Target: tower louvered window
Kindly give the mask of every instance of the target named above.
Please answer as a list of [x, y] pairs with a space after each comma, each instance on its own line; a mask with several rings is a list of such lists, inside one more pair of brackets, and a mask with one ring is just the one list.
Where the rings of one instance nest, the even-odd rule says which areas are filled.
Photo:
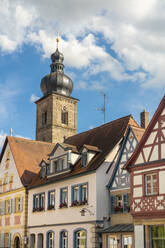
[[66, 111], [62, 111], [61, 116], [61, 120], [62, 124], [64, 124], [68, 125], [68, 112]]

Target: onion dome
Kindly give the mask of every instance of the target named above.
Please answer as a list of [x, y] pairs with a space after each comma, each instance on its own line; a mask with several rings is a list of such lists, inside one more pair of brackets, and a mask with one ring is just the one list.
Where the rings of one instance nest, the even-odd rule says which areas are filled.
[[72, 94], [73, 87], [73, 83], [71, 79], [66, 75], [64, 73], [64, 66], [63, 64], [64, 56], [60, 51], [59, 53], [58, 46], [56, 50], [51, 56], [52, 64], [50, 65], [51, 69], [51, 70], [50, 74], [46, 75], [41, 81], [41, 85], [40, 86], [42, 91], [44, 95], [45, 96], [52, 93], [58, 93], [62, 95], [70, 96], [71, 92]]

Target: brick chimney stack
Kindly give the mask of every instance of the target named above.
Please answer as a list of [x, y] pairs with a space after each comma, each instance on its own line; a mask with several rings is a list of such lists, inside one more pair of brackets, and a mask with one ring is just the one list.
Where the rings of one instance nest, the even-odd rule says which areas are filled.
[[149, 123], [149, 112], [146, 112], [144, 109], [144, 111], [140, 113], [140, 115], [141, 127], [146, 129]]

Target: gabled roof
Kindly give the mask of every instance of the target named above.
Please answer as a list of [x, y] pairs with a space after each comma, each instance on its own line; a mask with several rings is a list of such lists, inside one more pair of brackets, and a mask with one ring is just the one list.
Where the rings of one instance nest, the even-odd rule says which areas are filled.
[[136, 161], [136, 160], [138, 157], [143, 146], [147, 140], [158, 119], [161, 113], [165, 107], [165, 95], [164, 95], [156, 111], [153, 116], [153, 117], [144, 133], [144, 134], [141, 139], [141, 140], [136, 148], [134, 152], [127, 163], [125, 165], [123, 168], [126, 169], [128, 169], [133, 166]]
[[39, 165], [42, 159], [47, 159], [49, 154], [55, 145], [55, 144], [38, 141], [30, 140], [28, 139], [15, 137], [7, 136], [4, 144], [2, 150], [0, 157], [0, 162], [2, 161], [3, 155], [5, 151], [7, 144], [9, 144], [18, 172], [19, 175], [22, 182], [24, 186], [29, 184], [37, 173], [41, 170], [40, 169]]
[[120, 164], [123, 153], [124, 150], [129, 136], [132, 129], [133, 134], [134, 132], [135, 139], [139, 142], [143, 134], [145, 129], [141, 128], [142, 127], [138, 127], [132, 126], [130, 125], [124, 138], [124, 141], [122, 143], [119, 156], [118, 157], [116, 164], [111, 177], [107, 186], [109, 189], [112, 186], [114, 179]]
[[135, 121], [131, 115], [118, 119], [110, 122], [103, 125], [90, 130], [70, 137], [65, 140], [65, 142], [68, 146], [72, 145], [77, 147], [78, 151], [80, 151], [84, 145], [84, 144], [89, 146], [90, 147], [98, 147], [99, 151], [97, 152], [96, 150], [96, 154], [95, 157], [91, 160], [87, 166], [83, 167], [81, 166], [81, 162], [79, 159], [77, 162], [74, 167], [73, 167], [71, 172], [64, 174], [59, 175], [49, 178], [41, 178], [39, 173], [37, 176], [33, 181], [31, 185], [31, 187], [33, 187], [47, 183], [53, 182], [59, 180], [65, 179], [66, 178], [95, 170], [103, 163], [106, 157], [113, 149], [119, 142], [124, 136], [126, 132], [129, 125], [131, 125], [135, 127], [139, 127], [139, 126], [136, 121]]
[[55, 152], [58, 148], [59, 147], [61, 147], [63, 150], [68, 151], [66, 150], [71, 150], [75, 153], [78, 153], [77, 147], [73, 145], [68, 144], [70, 145], [63, 143], [57, 143], [49, 155], [49, 156], [53, 156]]

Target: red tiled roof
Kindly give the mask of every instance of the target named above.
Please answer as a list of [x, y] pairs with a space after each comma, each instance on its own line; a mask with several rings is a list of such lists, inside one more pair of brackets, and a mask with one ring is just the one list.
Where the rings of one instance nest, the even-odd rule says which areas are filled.
[[40, 171], [40, 169], [39, 165], [42, 159], [47, 159], [48, 155], [51, 151], [54, 148], [55, 144], [37, 141], [22, 138], [7, 136], [0, 156], [0, 162], [1, 162], [7, 143], [9, 143], [14, 160], [21, 180], [24, 186], [30, 184], [35, 175]]
[[106, 157], [124, 136], [129, 126], [136, 127], [138, 128], [139, 126], [135, 120], [133, 119], [131, 115], [128, 116], [124, 117], [110, 122], [103, 125], [90, 130], [70, 137], [65, 140], [65, 143], [71, 145], [76, 146], [79, 151], [81, 150], [84, 145], [84, 144], [93, 147], [98, 147], [98, 149], [102, 151], [100, 152], [96, 152], [96, 156], [89, 162], [88, 166], [84, 167], [81, 166], [81, 162], [80, 159], [74, 167], [73, 167], [72, 171], [65, 174], [58, 175], [50, 178], [41, 178], [40, 176], [40, 172], [35, 178], [32, 183], [30, 187], [33, 187], [47, 183], [48, 183], [70, 177], [76, 175], [94, 170], [98, 168], [104, 161]]

